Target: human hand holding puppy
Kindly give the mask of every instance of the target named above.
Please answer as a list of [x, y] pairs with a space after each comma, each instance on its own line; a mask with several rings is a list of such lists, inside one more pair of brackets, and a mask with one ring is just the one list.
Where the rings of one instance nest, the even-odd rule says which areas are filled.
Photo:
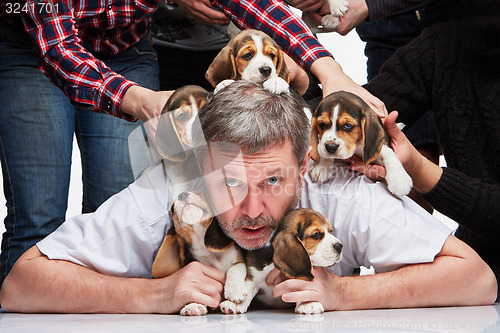
[[[422, 193], [426, 193], [433, 189], [439, 180], [442, 174], [442, 168], [433, 163], [419, 153], [396, 124], [396, 120], [398, 116], [398, 111], [392, 111], [383, 121], [384, 127], [391, 140], [391, 146], [405, 169], [412, 179], [415, 187]], [[360, 159], [353, 157], [353, 162], [350, 168], [356, 171], [362, 172], [372, 179], [386, 178], [386, 171], [384, 167], [379, 165], [364, 165]]]

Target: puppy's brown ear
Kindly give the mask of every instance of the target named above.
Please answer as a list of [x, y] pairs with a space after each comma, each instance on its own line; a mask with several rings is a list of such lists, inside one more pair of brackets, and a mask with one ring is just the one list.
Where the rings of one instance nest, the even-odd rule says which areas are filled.
[[205, 73], [205, 77], [210, 84], [215, 88], [217, 84], [224, 80], [229, 79], [235, 79], [237, 74], [236, 66], [235, 61], [233, 49], [234, 43], [232, 39], [217, 55]]
[[277, 72], [279, 77], [283, 78], [287, 83], [290, 83], [290, 72], [287, 67], [286, 64], [284, 57], [284, 54], [282, 50], [279, 46], [277, 46], [278, 50], [278, 58], [277, 62], [276, 69]]
[[171, 275], [183, 267], [183, 259], [181, 258], [179, 237], [176, 233], [173, 224], [168, 231], [166, 236], [158, 252], [152, 266], [152, 276], [155, 278], [159, 278]]
[[273, 263], [286, 277], [295, 279], [312, 280], [314, 277], [311, 260], [305, 248], [298, 238], [290, 232], [282, 231], [277, 233], [272, 243], [273, 251]]
[[319, 135], [317, 127], [317, 117], [313, 115], [311, 122], [310, 143], [312, 149], [311, 152], [311, 157], [315, 162], [319, 162], [320, 158], [318, 151], [319, 137]]
[[206, 248], [213, 252], [221, 252], [226, 250], [230, 248], [234, 245], [234, 241], [225, 235], [220, 226], [218, 220], [214, 217], [206, 231], [204, 240]]
[[382, 148], [382, 145], [388, 143], [388, 138], [386, 133], [381, 122], [376, 113], [367, 107], [367, 109], [362, 110], [361, 117], [361, 128], [363, 136], [363, 160], [364, 164], [368, 164], [374, 161], [378, 156]]

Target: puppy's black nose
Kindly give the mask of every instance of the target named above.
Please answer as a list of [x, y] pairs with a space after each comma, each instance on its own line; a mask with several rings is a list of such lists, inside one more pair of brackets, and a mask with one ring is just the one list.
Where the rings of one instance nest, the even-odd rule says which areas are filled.
[[342, 249], [343, 249], [343, 245], [340, 243], [335, 243], [333, 246], [335, 250], [339, 253], [341, 253]]
[[272, 71], [271, 67], [267, 66], [262, 66], [264, 67], [260, 67], [259, 70], [262, 75], [267, 77], [268, 76], [270, 75]]
[[183, 201], [184, 201], [189, 197], [189, 193], [187, 192], [181, 192], [178, 196], [178, 200]]
[[337, 144], [331, 144], [327, 143], [326, 145], [325, 143], [325, 149], [326, 149], [328, 153], [332, 154], [336, 152], [339, 147], [339, 145]]

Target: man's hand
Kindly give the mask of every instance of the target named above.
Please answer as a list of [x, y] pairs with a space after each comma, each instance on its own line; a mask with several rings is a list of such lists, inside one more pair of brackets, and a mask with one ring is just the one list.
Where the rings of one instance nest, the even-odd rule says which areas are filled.
[[156, 92], [152, 90], [139, 86], [131, 86], [126, 92], [122, 100], [120, 107], [123, 112], [133, 116], [145, 122], [161, 115], [162, 110], [173, 91], [160, 91]]
[[203, 304], [209, 307], [214, 308], [218, 307], [222, 299], [222, 295], [225, 281], [225, 275], [222, 271], [195, 261], [189, 264], [170, 276], [157, 280], [162, 285], [159, 287], [160, 293], [156, 292], [151, 303], [152, 308], [151, 313], [178, 313], [186, 305], [193, 302]]
[[210, 4], [210, 0], [174, 0], [174, 2], [182, 8], [186, 12], [188, 16], [202, 21], [208, 24], [217, 25], [221, 24], [225, 24], [229, 22], [228, 18], [221, 12], [213, 8]]
[[323, 306], [325, 311], [332, 311], [340, 308], [343, 298], [343, 294], [342, 278], [330, 273], [323, 267], [313, 267], [315, 278], [311, 281], [307, 281], [296, 279], [288, 279], [276, 268], [271, 271], [266, 279], [266, 283], [270, 286], [274, 286], [273, 293], [273, 297], [281, 297], [283, 301], [288, 303], [307, 302], [320, 302]]

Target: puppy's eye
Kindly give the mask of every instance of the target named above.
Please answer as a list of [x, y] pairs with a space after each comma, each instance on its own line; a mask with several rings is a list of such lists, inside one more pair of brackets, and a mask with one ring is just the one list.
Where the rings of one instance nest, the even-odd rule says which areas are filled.
[[323, 238], [324, 234], [320, 232], [316, 232], [314, 233], [309, 237], [315, 240], [319, 240]]
[[320, 123], [319, 122], [318, 127], [321, 131], [324, 131], [328, 129], [328, 125], [325, 123]]
[[349, 123], [345, 123], [342, 127], [345, 132], [349, 132], [353, 130], [355, 126], [354, 125]]
[[269, 57], [272, 59], [270, 60], [274, 60], [276, 57], [276, 55], [271, 53], [270, 55], [269, 53]]
[[184, 112], [182, 113], [177, 116], [177, 120], [181, 122], [183, 122], [187, 121], [189, 117], [187, 113]]
[[247, 61], [251, 60], [253, 58], [253, 54], [249, 52], [249, 53], [244, 54], [242, 57], [242, 59], [246, 60]]

